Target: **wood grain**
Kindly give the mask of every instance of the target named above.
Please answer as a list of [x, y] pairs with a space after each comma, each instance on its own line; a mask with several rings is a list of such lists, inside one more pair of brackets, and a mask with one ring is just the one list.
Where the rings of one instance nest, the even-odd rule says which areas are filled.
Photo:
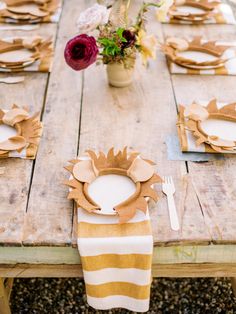
[[[161, 199], [157, 205], [150, 204], [154, 241], [158, 245], [181, 241], [194, 243], [198, 242], [205, 243], [211, 240], [205, 227], [202, 215], [197, 199], [194, 195], [192, 187], [184, 176], [186, 172], [185, 162], [175, 162], [167, 160], [166, 146], [165, 141], [168, 135], [176, 132], [176, 107], [170, 77], [164, 57], [159, 50], [156, 60], [150, 62], [147, 69], [137, 61], [134, 82], [130, 87], [121, 89], [109, 87], [104, 66], [97, 67], [93, 66], [86, 70], [85, 75], [82, 109], [82, 116], [79, 149], [81, 154], [87, 149], [92, 149], [96, 151], [103, 150], [107, 151], [112, 145], [117, 149], [127, 146], [132, 149], [142, 152], [143, 156], [156, 161], [158, 172], [162, 175], [173, 175], [177, 191], [175, 195], [178, 210], [182, 223], [181, 231], [177, 232], [171, 230], [169, 221], [166, 198], [160, 193]], [[162, 39], [161, 28], [151, 12], [148, 17], [148, 30]], [[189, 190], [186, 197], [186, 189]]]
[[236, 296], [236, 277], [232, 277], [231, 280], [232, 287], [234, 292], [235, 298]]
[[[33, 162], [30, 160], [25, 160], [14, 158], [9, 159], [0, 159], [0, 167], [5, 168], [3, 173], [0, 176], [0, 184], [1, 188], [0, 199], [0, 243], [4, 245], [19, 245], [21, 244], [24, 220], [26, 209], [29, 190]], [[47, 83], [48, 74], [42, 73], [20, 73], [19, 75], [25, 75], [25, 81], [21, 83], [13, 85], [0, 84], [0, 108], [10, 109], [13, 103], [23, 106], [24, 105], [28, 105], [31, 113], [42, 111], [44, 102], [44, 96]], [[49, 24], [47, 28], [46, 25], [42, 25], [39, 30], [27, 33], [27, 36], [34, 36], [37, 34], [46, 37], [55, 37], [56, 25]], [[21, 31], [0, 31], [0, 36], [9, 37], [14, 35], [15, 37], [26, 35]], [[11, 75], [8, 73], [6, 74], [0, 74], [3, 77]]]
[[[155, 160], [160, 175], [172, 175], [176, 186], [176, 205], [181, 224], [180, 232], [172, 231], [170, 227], [166, 198], [162, 195], [160, 186], [156, 186], [161, 198], [157, 205], [150, 202], [150, 210], [155, 244], [159, 246], [184, 245], [206, 245], [211, 242], [217, 243], [235, 243], [235, 213], [234, 206], [236, 194], [236, 179], [235, 174], [236, 156], [228, 157], [223, 161], [202, 164], [188, 163], [187, 169], [184, 161], [168, 161], [165, 141], [168, 135], [176, 133], [176, 103], [189, 103], [196, 99], [210, 99], [215, 96], [221, 101], [236, 101], [235, 77], [170, 75], [163, 54], [158, 51], [156, 60], [150, 62], [147, 68], [143, 67], [138, 58], [133, 85], [120, 89], [108, 87], [105, 66], [93, 65], [85, 71], [84, 75], [80, 72], [75, 72], [65, 65], [63, 53], [66, 42], [76, 33], [75, 22], [79, 11], [90, 5], [94, 2], [70, 0], [65, 2], [59, 28], [53, 69], [47, 86], [47, 75], [38, 73], [27, 73], [25, 82], [17, 85], [0, 85], [1, 105], [7, 108], [14, 102], [30, 105], [32, 111], [43, 109], [45, 94], [46, 100], [43, 115], [44, 131], [34, 169], [32, 174], [32, 161], [16, 160], [1, 160], [0, 182], [2, 190], [0, 196], [0, 245], [19, 245], [23, 244], [30, 246], [69, 246], [76, 244], [76, 211], [73, 215], [73, 203], [66, 199], [67, 189], [62, 183], [68, 175], [62, 168], [68, 161], [89, 148], [97, 151], [102, 150], [106, 151], [112, 146], [118, 149], [124, 146], [142, 152], [143, 156]], [[229, 25], [199, 26], [161, 25], [157, 23], [152, 11], [148, 17], [148, 31], [155, 34], [163, 42], [163, 35], [176, 35], [187, 36], [200, 34], [212, 39], [235, 39], [235, 28]], [[37, 33], [46, 35], [55, 33], [57, 25], [43, 25]], [[134, 15], [140, 1], [134, 1], [132, 11]], [[19, 30], [18, 35], [24, 34]]]
[[[197, 163], [189, 162], [188, 167], [194, 189], [194, 192], [198, 199], [203, 214], [206, 227], [209, 231], [212, 243], [236, 243], [236, 236], [235, 232], [236, 226], [236, 213], [235, 209], [236, 193], [236, 155], [227, 155], [224, 160], [202, 163]], [[178, 104], [189, 104], [196, 100], [210, 100], [215, 97], [221, 102], [236, 102], [236, 76], [205, 76], [197, 75], [193, 76], [185, 75], [173, 75], [172, 77], [174, 90], [176, 98]], [[206, 38], [211, 39], [220, 39], [225, 41], [235, 40], [235, 30], [234, 26], [220, 27], [217, 25], [213, 27], [202, 26], [198, 28], [192, 28], [188, 26], [183, 26], [183, 31], [186, 36], [201, 34]], [[164, 27], [164, 31], [166, 36], [180, 35], [178, 28], [169, 25]]]
[[[153, 257], [152, 264], [158, 264], [205, 263], [236, 263], [236, 245], [219, 245], [221, 244], [213, 245], [189, 245], [185, 246], [181, 245], [174, 245], [172, 244], [168, 246], [155, 246], [153, 253]], [[22, 264], [26, 263], [33, 264], [46, 264], [50, 265], [55, 264], [80, 264], [80, 256], [77, 248], [73, 248], [70, 246], [66, 247], [32, 246], [23, 246], [19, 247], [11, 246], [0, 247], [0, 264], [10, 264], [14, 265], [18, 263]]]
[[48, 87], [47, 96], [43, 118], [44, 128], [44, 133], [39, 150], [35, 166], [27, 212], [25, 219], [23, 241], [25, 245], [71, 245], [71, 240], [73, 213], [73, 206], [72, 202], [67, 200], [67, 188], [62, 184], [67, 175], [66, 171], [62, 168], [67, 164], [67, 161], [75, 158], [77, 151], [77, 143], [79, 130], [80, 112], [80, 103], [82, 87], [82, 74], [71, 69], [65, 64], [64, 57], [64, 48], [68, 39], [72, 36], [75, 31], [75, 23], [78, 12], [78, 2], [75, 0], [65, 1], [58, 34], [55, 55], [55, 60]]
[[[0, 243], [5, 244], [20, 244], [22, 235], [24, 217], [26, 210], [27, 199], [29, 190], [32, 166], [33, 162], [30, 160], [25, 160], [12, 158], [8, 159], [0, 160], [0, 167], [4, 167], [4, 173], [0, 175], [0, 184], [1, 188], [0, 199]], [[4, 85], [0, 84], [1, 96], [2, 96], [0, 102], [1, 108], [10, 108], [12, 104], [29, 105], [30, 109], [30, 112], [34, 112], [41, 111], [43, 105], [44, 95], [44, 91], [46, 87], [47, 75], [45, 74], [32, 74], [34, 75], [27, 74], [24, 83], [15, 85]], [[35, 93], [32, 93], [31, 90], [35, 90]]]
[[[210, 263], [199, 264], [195, 263], [193, 264], [154, 264], [152, 268], [152, 273], [153, 277], [231, 277], [236, 276], [236, 264], [228, 264], [230, 263], [220, 264], [215, 263], [209, 264]], [[13, 266], [9, 265], [0, 265], [0, 276], [7, 276], [8, 278], [12, 278], [45, 277], [50, 277], [48, 278], [57, 277], [83, 277], [82, 269], [81, 265], [43, 265], [18, 264]]]
[[0, 314], [11, 314], [11, 312], [8, 300], [8, 296], [7, 289], [5, 287], [4, 283], [4, 279], [2, 278], [0, 278]]

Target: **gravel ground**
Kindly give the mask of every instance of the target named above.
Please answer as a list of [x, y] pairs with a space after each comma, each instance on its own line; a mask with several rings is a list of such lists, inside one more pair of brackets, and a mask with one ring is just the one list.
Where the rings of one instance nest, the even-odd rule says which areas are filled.
[[[236, 298], [234, 298], [232, 289], [229, 280], [224, 278], [220, 279], [213, 278], [197, 279], [171, 279], [163, 278], [153, 280], [150, 309], [148, 313], [153, 314], [214, 314], [220, 313], [229, 314], [236, 314]], [[26, 313], [35, 314], [73, 314], [80, 314], [97, 313], [95, 314], [132, 313], [125, 310], [99, 311], [95, 311], [86, 304], [86, 298], [84, 294], [84, 284], [82, 279], [67, 279], [16, 279], [14, 283], [11, 299], [12, 314], [22, 314]]]

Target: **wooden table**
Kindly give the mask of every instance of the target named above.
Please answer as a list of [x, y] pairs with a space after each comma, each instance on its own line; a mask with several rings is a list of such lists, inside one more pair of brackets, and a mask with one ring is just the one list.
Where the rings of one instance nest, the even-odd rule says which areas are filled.
[[[54, 66], [51, 75], [39, 73], [28, 73], [24, 83], [13, 85], [0, 84], [0, 107], [9, 108], [14, 103], [21, 105], [28, 104], [32, 112], [41, 110], [44, 130], [36, 161], [16, 159], [0, 160], [0, 166], [4, 173], [0, 175], [0, 278], [29, 277], [73, 277], [82, 275], [79, 256], [76, 246], [76, 217], [72, 202], [67, 200], [67, 188], [61, 183], [69, 175], [63, 168], [69, 160], [89, 148], [97, 151], [108, 150], [112, 145], [119, 149], [127, 145], [129, 149], [139, 150], [146, 157], [156, 161], [158, 170], [161, 175], [173, 175], [176, 186], [176, 202], [181, 224], [181, 231], [177, 232], [171, 230], [165, 196], [155, 205], [151, 203], [150, 207], [155, 245], [153, 261], [153, 276], [191, 277], [218, 276], [236, 277], [236, 156], [228, 156], [223, 160], [200, 163], [168, 160], [165, 141], [168, 135], [176, 133], [177, 103], [189, 104], [194, 100], [209, 100], [215, 97], [220, 101], [232, 102], [236, 101], [236, 77], [224, 76], [204, 76], [170, 75], [166, 63], [165, 58], [159, 50], [156, 60], [151, 62], [146, 70], [138, 61], [133, 85], [127, 88], [119, 89], [108, 87], [105, 66], [92, 66], [84, 72], [75, 72], [65, 65], [63, 54], [66, 41], [76, 34], [75, 21], [81, 9], [95, 2], [87, 1], [67, 0], [64, 4], [63, 12], [58, 29], [56, 24], [43, 25], [33, 34], [52, 35], [56, 38]], [[169, 35], [203, 35], [210, 39], [235, 40], [236, 32], [235, 26], [227, 25], [190, 26], [170, 25], [158, 25], [152, 12], [149, 16], [148, 29], [157, 35], [160, 40]], [[6, 302], [10, 289], [5, 289], [0, 280], [0, 313], [10, 313]], [[13, 34], [24, 35], [20, 30]], [[14, 33], [7, 31], [9, 36]]]

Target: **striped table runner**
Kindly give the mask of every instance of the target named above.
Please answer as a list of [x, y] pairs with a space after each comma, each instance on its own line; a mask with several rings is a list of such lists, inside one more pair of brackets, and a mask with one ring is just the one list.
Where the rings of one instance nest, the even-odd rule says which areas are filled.
[[138, 210], [135, 217], [125, 224], [118, 224], [118, 216], [107, 216], [87, 213], [84, 209], [78, 208], [78, 247], [81, 258], [86, 288], [87, 300], [88, 304], [94, 308], [100, 310], [105, 310], [113, 308], [125, 308], [132, 311], [139, 312], [143, 312], [148, 311], [149, 306], [153, 244], [153, 240], [149, 216]]

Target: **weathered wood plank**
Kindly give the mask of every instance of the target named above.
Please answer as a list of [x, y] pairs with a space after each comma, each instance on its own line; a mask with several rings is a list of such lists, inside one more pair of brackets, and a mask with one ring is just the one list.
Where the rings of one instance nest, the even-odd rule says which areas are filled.
[[236, 277], [232, 277], [231, 280], [231, 282], [233, 290], [235, 296], [236, 298]]
[[8, 294], [4, 284], [4, 279], [2, 278], [0, 278], [0, 314], [11, 314], [11, 312], [8, 300]]
[[[0, 195], [0, 241], [1, 245], [5, 245], [9, 244], [20, 245], [22, 238], [22, 233], [30, 182], [32, 166], [33, 162], [30, 160], [25, 160], [14, 158], [8, 159], [0, 159], [0, 165], [2, 172], [0, 179], [1, 192]], [[28, 105], [32, 113], [42, 110], [44, 102], [44, 95], [47, 83], [48, 74], [44, 73], [22, 73], [17, 75], [25, 75], [25, 81], [19, 84], [12, 85], [0, 84], [0, 107], [8, 109], [15, 103], [19, 105]], [[56, 25], [49, 24], [48, 26], [43, 25], [37, 30], [26, 34], [21, 31], [1, 31], [0, 36], [21, 36], [26, 35], [30, 36], [39, 35], [47, 37], [55, 37]], [[1, 77], [12, 75], [13, 74], [1, 74]]]
[[[226, 156], [225, 161], [218, 161], [201, 164], [193, 163], [189, 163], [189, 171], [192, 178], [194, 189], [200, 203], [203, 213], [206, 225], [211, 235], [212, 241], [216, 243], [236, 243], [236, 236], [235, 232], [236, 226], [236, 214], [235, 210], [236, 190], [236, 155]], [[176, 98], [178, 103], [189, 104], [195, 100], [208, 100], [215, 98], [222, 102], [236, 102], [236, 76], [195, 76], [173, 75], [173, 82]], [[235, 40], [235, 27], [231, 26], [221, 26], [209, 27], [203, 26], [199, 28], [199, 33], [210, 39]], [[172, 26], [165, 26], [165, 34], [172, 36], [180, 32]], [[197, 29], [184, 26], [182, 31], [186, 36], [196, 34]]]
[[56, 46], [54, 66], [50, 78], [43, 118], [44, 126], [44, 135], [42, 139], [37, 158], [35, 168], [29, 199], [29, 203], [24, 226], [24, 239], [23, 241], [25, 245], [68, 245], [71, 243], [72, 223], [72, 213], [73, 203], [67, 200], [67, 189], [62, 183], [67, 174], [63, 168], [67, 161], [75, 157], [77, 153], [77, 144], [79, 128], [80, 112], [80, 103], [82, 83], [82, 74], [73, 71], [65, 65], [63, 54], [65, 45], [67, 41], [73, 34], [76, 30], [75, 25], [76, 18], [79, 10], [79, 2], [74, 0], [64, 2], [63, 12], [60, 23]]
[[[211, 264], [200, 264], [194, 263], [196, 264], [154, 264], [152, 268], [152, 273], [153, 277], [231, 277], [236, 276], [236, 264], [224, 263], [226, 264], [219, 264], [215, 263]], [[65, 278], [72, 277], [83, 277], [82, 269], [81, 265], [45, 265], [43, 264], [39, 265], [19, 264], [14, 266], [8, 265], [0, 265], [0, 276], [6, 276], [6, 274], [8, 278], [19, 278], [42, 277], [46, 277], [50, 278], [55, 277]]]
[[[170, 79], [164, 56], [158, 51], [157, 60], [151, 62], [146, 70], [138, 60], [137, 64], [133, 86], [121, 89], [112, 88], [107, 85], [107, 80], [104, 66], [97, 67], [93, 66], [86, 70], [83, 96], [82, 117], [79, 149], [80, 153], [89, 148], [97, 151], [102, 150], [107, 150], [112, 146], [119, 148], [125, 146], [140, 151], [147, 157], [156, 161], [158, 170], [161, 175], [173, 175], [176, 186], [176, 198], [177, 208], [182, 221], [182, 227], [179, 232], [171, 231], [170, 226], [166, 198], [162, 197], [158, 205], [150, 204], [154, 238], [158, 245], [181, 241], [185, 243], [189, 241], [193, 243], [198, 242], [205, 243], [210, 241], [197, 199], [194, 195], [192, 186], [184, 176], [186, 172], [185, 162], [175, 162], [167, 160], [167, 155], [165, 141], [167, 136], [175, 132], [176, 114], [176, 107]], [[161, 29], [152, 12], [148, 19], [148, 29], [162, 39]], [[187, 188], [187, 197], [185, 192]]]
[[[236, 245], [217, 245], [198, 245], [176, 246], [155, 246], [153, 254], [153, 264], [195, 263], [236, 263]], [[19, 247], [0, 247], [0, 264], [11, 264], [13, 265], [18, 263], [22, 264], [26, 263], [31, 264], [46, 264], [50, 265], [55, 264], [80, 264], [80, 256], [77, 248], [67, 247], [50, 247], [42, 246], [44, 247], [35, 246], [33, 247], [25, 246]]]

